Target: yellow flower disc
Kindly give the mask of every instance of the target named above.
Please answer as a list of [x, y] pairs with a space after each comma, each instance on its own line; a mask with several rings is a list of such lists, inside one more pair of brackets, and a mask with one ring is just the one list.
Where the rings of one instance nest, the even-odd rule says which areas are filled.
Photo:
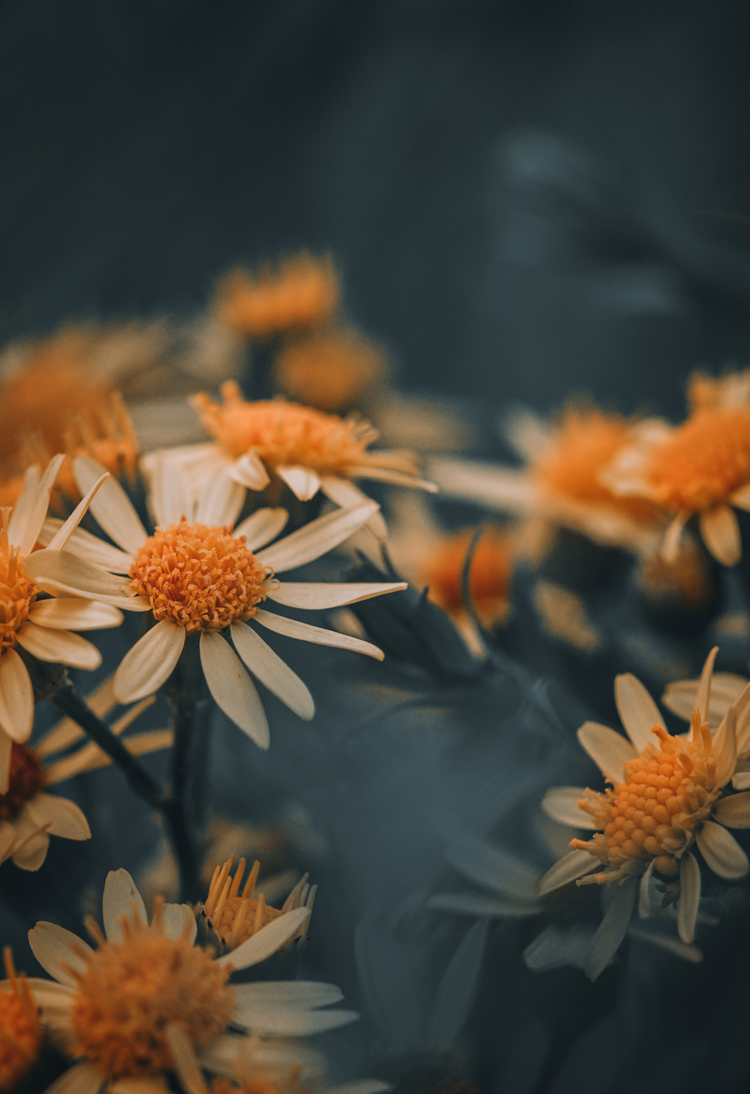
[[0, 658], [6, 649], [14, 647], [17, 641], [17, 632], [27, 619], [38, 590], [26, 575], [19, 552], [8, 547], [7, 536], [4, 532], [0, 534]]
[[700, 411], [676, 430], [671, 437], [655, 450], [650, 468], [650, 480], [661, 501], [674, 510], [700, 511], [727, 502], [733, 492], [750, 481], [750, 407], [732, 408], [719, 407]]

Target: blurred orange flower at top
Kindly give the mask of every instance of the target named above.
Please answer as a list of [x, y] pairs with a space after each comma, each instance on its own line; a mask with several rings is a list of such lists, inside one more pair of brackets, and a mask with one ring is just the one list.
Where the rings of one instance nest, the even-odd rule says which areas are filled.
[[349, 409], [369, 390], [386, 380], [388, 373], [388, 359], [384, 351], [356, 331], [348, 329], [329, 329], [313, 333], [308, 337], [288, 342], [282, 349], [275, 364], [274, 375], [277, 387], [291, 397], [305, 404], [327, 412], [339, 412]]
[[[495, 527], [484, 531], [473, 553], [470, 571], [470, 589], [480, 620], [489, 624], [501, 621], [508, 614], [510, 587], [513, 570], [513, 539], [511, 535]], [[430, 599], [450, 615], [460, 617], [466, 614], [462, 586], [463, 569], [474, 530], [469, 529], [440, 537], [422, 568], [422, 581], [428, 586]]]
[[341, 291], [339, 275], [331, 256], [314, 256], [306, 251], [280, 261], [276, 267], [266, 266], [252, 274], [241, 268], [230, 271], [218, 286], [215, 303], [217, 315], [226, 325], [250, 338], [262, 340], [296, 329], [312, 327], [329, 321], [338, 309]]

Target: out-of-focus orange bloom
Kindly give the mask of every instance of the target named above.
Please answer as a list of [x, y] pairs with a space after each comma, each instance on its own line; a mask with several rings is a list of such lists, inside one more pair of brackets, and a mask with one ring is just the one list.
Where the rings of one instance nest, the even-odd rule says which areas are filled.
[[289, 331], [313, 327], [329, 321], [338, 309], [341, 289], [339, 275], [331, 256], [314, 256], [306, 251], [281, 261], [276, 267], [264, 266], [254, 274], [240, 268], [230, 271], [219, 284], [215, 301], [215, 309], [218, 316], [226, 325], [252, 339], [264, 340]]
[[366, 393], [386, 380], [388, 373], [388, 359], [384, 351], [355, 330], [343, 328], [334, 328], [314, 332], [310, 336], [290, 341], [283, 346], [275, 364], [274, 375], [276, 387], [291, 397], [306, 405], [331, 413], [346, 411], [355, 405]]
[[[472, 557], [470, 572], [470, 589], [480, 620], [488, 626], [500, 622], [507, 616], [510, 605], [510, 589], [514, 560], [514, 547], [512, 535], [498, 528], [490, 528], [483, 533], [477, 544]], [[466, 612], [463, 599], [462, 576], [467, 553], [474, 531], [470, 529], [442, 536], [436, 541], [429, 556], [423, 563], [421, 579], [428, 587], [430, 598], [447, 613], [457, 619], [465, 616]]]

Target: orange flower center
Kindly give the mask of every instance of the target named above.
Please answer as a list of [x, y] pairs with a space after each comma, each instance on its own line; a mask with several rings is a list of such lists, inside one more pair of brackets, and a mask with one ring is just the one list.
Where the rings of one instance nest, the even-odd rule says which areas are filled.
[[[247, 860], [241, 858], [234, 876], [230, 875], [235, 856], [231, 855], [223, 865], [215, 868], [202, 911], [224, 945], [234, 949], [268, 924], [281, 916], [284, 912], [266, 904], [264, 894], [254, 897], [255, 887], [259, 874], [260, 864], [257, 860], [241, 886]], [[306, 933], [304, 924], [297, 933], [285, 943], [283, 948], [290, 946], [295, 938]]]
[[167, 1025], [174, 1022], [182, 1028], [197, 1051], [209, 1044], [226, 1029], [234, 1009], [234, 994], [227, 981], [232, 968], [219, 965], [207, 951], [193, 945], [186, 937], [171, 939], [164, 934], [157, 917], [151, 927], [123, 919], [123, 942], [101, 941], [99, 948], [91, 953], [80, 950], [86, 961], [85, 971], [75, 974], [77, 982], [71, 1010], [71, 1023], [76, 1042], [76, 1055], [86, 1056], [107, 1078], [151, 1075], [172, 1069], [173, 1061], [165, 1035]]
[[41, 791], [46, 783], [46, 774], [44, 768], [33, 751], [24, 745], [13, 742], [11, 749], [9, 788], [5, 794], [0, 794], [0, 822], [11, 821], [17, 817], [24, 805]]
[[387, 361], [383, 352], [356, 332], [338, 330], [314, 334], [307, 338], [291, 341], [282, 350], [276, 362], [274, 373], [279, 387], [292, 397], [326, 412], [334, 412], [351, 407], [360, 396], [375, 384], [384, 380], [387, 372]]
[[305, 252], [282, 262], [277, 270], [263, 269], [254, 277], [241, 269], [233, 271], [225, 278], [219, 289], [216, 305], [219, 318], [233, 329], [252, 338], [265, 339], [292, 329], [316, 325], [331, 318], [337, 309], [340, 293], [339, 277], [331, 258], [317, 258]]
[[236, 384], [228, 380], [222, 387], [223, 405], [212, 402], [206, 394], [199, 394], [193, 398], [203, 424], [230, 457], [236, 458], [251, 450], [255, 451], [269, 469], [287, 465], [301, 465], [323, 474], [346, 473], [349, 468], [368, 463], [367, 447], [378, 435], [367, 422], [330, 415], [314, 409], [278, 400], [251, 402], [244, 401]]
[[41, 1033], [37, 1009], [24, 977], [17, 978], [10, 953], [7, 947], [4, 954], [6, 968], [9, 978], [7, 986], [0, 990], [0, 1091], [11, 1091], [22, 1082], [38, 1058], [41, 1041]]
[[2, 526], [0, 530], [0, 658], [5, 650], [16, 645], [18, 631], [27, 619], [38, 590], [26, 575], [23, 565], [23, 557], [19, 550], [8, 545], [7, 526], [11, 510], [7, 508], [2, 508]]
[[[480, 615], [492, 613], [507, 602], [512, 571], [512, 562], [509, 538], [498, 531], [488, 529], [479, 540], [471, 560], [470, 583], [471, 593]], [[462, 573], [472, 533], [468, 531], [444, 537], [425, 569], [423, 576], [424, 583], [428, 585], [431, 599], [451, 615], [464, 612], [462, 589]]]
[[750, 407], [734, 408], [717, 407], [701, 410], [674, 431], [673, 435], [656, 449], [650, 466], [650, 479], [661, 501], [674, 510], [699, 511], [726, 502], [733, 492], [750, 481]]
[[189, 631], [220, 631], [236, 620], [247, 620], [253, 616], [257, 606], [266, 596], [266, 581], [272, 571], [260, 564], [245, 544], [245, 537], [232, 537], [231, 529], [199, 524], [190, 525], [185, 519], [158, 531], [147, 539], [135, 558], [129, 573], [135, 592], [149, 597], [154, 615], [158, 621], [167, 620]]
[[696, 741], [690, 742], [680, 737], [671, 737], [660, 725], [652, 729], [661, 745], [648, 745], [638, 757], [624, 764], [625, 781], [602, 793], [590, 793], [577, 804], [604, 830], [589, 841], [571, 840], [571, 847], [586, 850], [607, 865], [625, 867], [637, 860], [656, 859], [656, 869], [667, 876], [679, 872], [679, 858], [693, 841], [696, 830], [709, 815], [722, 791], [715, 788], [716, 768], [711, 734], [706, 723], [695, 723]]

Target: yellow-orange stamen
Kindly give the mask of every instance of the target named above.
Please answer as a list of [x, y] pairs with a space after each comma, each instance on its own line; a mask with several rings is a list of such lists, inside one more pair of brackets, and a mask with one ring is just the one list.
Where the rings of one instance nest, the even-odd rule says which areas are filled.
[[277, 268], [264, 267], [253, 276], [241, 268], [229, 272], [220, 284], [216, 299], [216, 310], [219, 318], [231, 328], [251, 338], [264, 339], [295, 329], [306, 328], [329, 320], [337, 310], [340, 294], [340, 285], [337, 270], [330, 256], [318, 257], [304, 252], [280, 262]]
[[4, 507], [0, 511], [0, 658], [5, 649], [15, 647], [17, 640], [17, 632], [27, 619], [39, 589], [26, 575], [23, 564], [23, 555], [9, 544], [7, 529], [10, 521], [11, 509]]
[[11, 1091], [21, 1083], [37, 1060], [41, 1041], [41, 1031], [38, 1016], [38, 1012], [24, 975], [17, 976], [10, 948], [5, 946], [3, 954], [8, 986], [0, 992], [0, 1091]]
[[[302, 906], [308, 890], [304, 886], [308, 875], [298, 884], [280, 910], [268, 905], [262, 892], [255, 899], [254, 894], [261, 864], [256, 860], [241, 890], [240, 886], [246, 863], [244, 858], [240, 859], [234, 878], [230, 875], [235, 856], [230, 855], [221, 868], [216, 866], [203, 908], [203, 912], [223, 944], [233, 949], [292, 908]], [[304, 935], [306, 928], [304, 924], [293, 938]], [[284, 945], [289, 945], [292, 939]]]
[[699, 410], [655, 450], [650, 466], [649, 477], [655, 496], [671, 510], [695, 512], [727, 502], [733, 492], [750, 481], [750, 407], [713, 407]]

